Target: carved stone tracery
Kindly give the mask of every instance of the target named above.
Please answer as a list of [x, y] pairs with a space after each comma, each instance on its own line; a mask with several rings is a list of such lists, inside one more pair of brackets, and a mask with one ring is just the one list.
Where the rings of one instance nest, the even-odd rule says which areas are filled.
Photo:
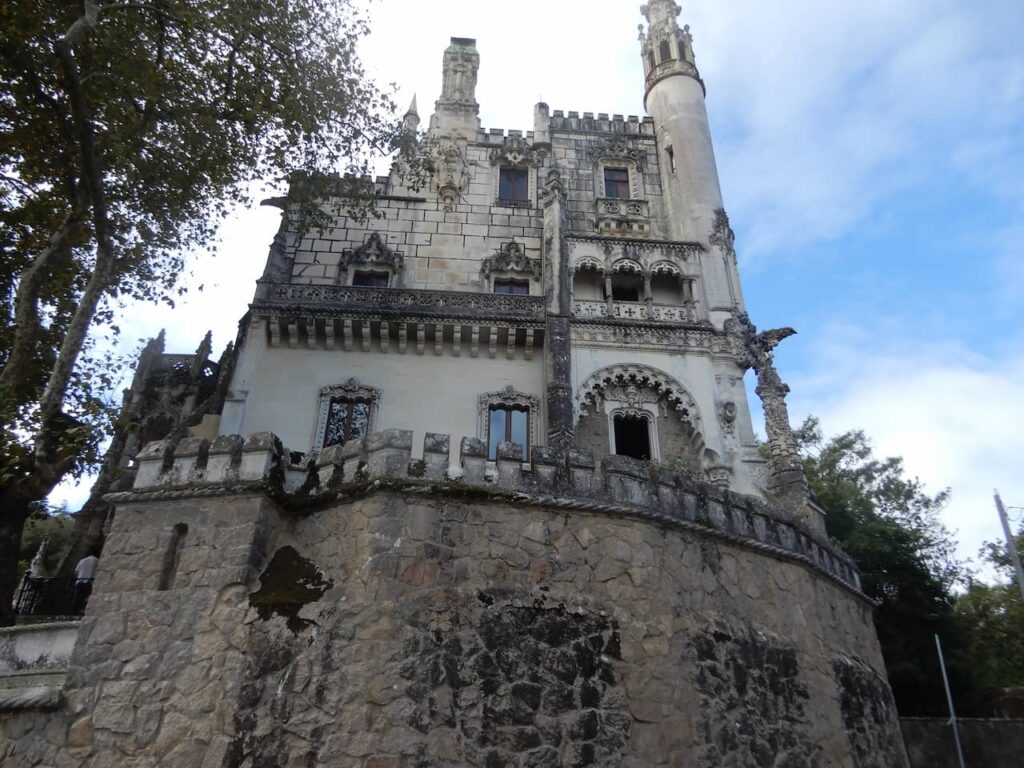
[[[540, 444], [542, 435], [539, 430], [540, 414], [540, 398], [517, 389], [511, 384], [501, 390], [484, 393], [478, 397], [478, 437], [486, 442], [488, 438], [488, 429], [491, 406], [505, 406], [526, 410], [528, 418], [528, 442]], [[529, 452], [531, 446], [522, 446]]]
[[340, 264], [341, 270], [347, 271], [352, 265], [385, 268], [394, 272], [400, 271], [404, 265], [404, 254], [388, 247], [378, 232], [372, 232], [363, 245], [355, 249], [347, 249], [343, 251]]
[[515, 241], [511, 241], [502, 244], [493, 255], [482, 260], [480, 270], [485, 279], [490, 279], [493, 273], [517, 273], [529, 275], [534, 280], [540, 280], [542, 267], [540, 259], [527, 256], [525, 246]]
[[340, 399], [365, 402], [369, 403], [368, 419], [362, 434], [369, 434], [374, 431], [382, 392], [376, 388], [364, 385], [354, 376], [341, 383], [331, 386], [325, 386], [320, 389], [318, 413], [311, 447], [314, 452], [323, 449], [330, 413], [331, 403]]
[[595, 372], [588, 377], [580, 388], [577, 400], [577, 406], [580, 416], [586, 415], [589, 408], [597, 405], [600, 400], [610, 400], [623, 403], [628, 407], [636, 408], [640, 403], [664, 400], [683, 422], [696, 431], [700, 432], [701, 416], [694, 398], [677, 380], [662, 371], [646, 365], [625, 363], [606, 367]]

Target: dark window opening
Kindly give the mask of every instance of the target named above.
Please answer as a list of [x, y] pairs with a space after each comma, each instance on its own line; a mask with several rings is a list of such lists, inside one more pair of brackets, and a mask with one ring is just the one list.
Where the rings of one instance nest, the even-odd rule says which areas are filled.
[[656, 64], [655, 57], [653, 51], [650, 51], [647, 56], [648, 60], [649, 69], [652, 70], [655, 68]]
[[188, 529], [187, 524], [179, 523], [174, 526], [171, 539], [165, 552], [160, 575], [158, 590], [165, 591], [173, 587], [174, 582], [180, 559], [181, 551], [184, 545]]
[[509, 167], [502, 167], [499, 172], [499, 192], [498, 196], [500, 200], [523, 203], [528, 201], [529, 173], [528, 169]]
[[332, 445], [341, 445], [352, 439], [356, 439], [364, 435], [368, 428], [370, 412], [370, 403], [366, 400], [342, 398], [335, 398], [330, 401], [325, 432], [324, 447]]
[[529, 442], [528, 420], [529, 412], [528, 408], [518, 406], [492, 405], [489, 411], [488, 436], [488, 458], [493, 461], [496, 457], [496, 451], [499, 442], [510, 442], [518, 444], [522, 447], [522, 459], [526, 461]]
[[499, 279], [493, 281], [493, 293], [500, 294], [529, 295], [529, 285], [528, 281], [507, 279]]
[[648, 421], [644, 418], [628, 416], [614, 416], [614, 429], [616, 454], [628, 456], [645, 461], [651, 458], [649, 427]]
[[352, 286], [363, 287], [388, 287], [390, 275], [386, 272], [363, 272], [361, 271], [354, 274], [352, 282]]
[[660, 58], [662, 62], [667, 61], [673, 59], [670, 46], [668, 41], [664, 41], [660, 43], [659, 52]]
[[639, 290], [636, 286], [628, 285], [619, 285], [613, 284], [612, 289], [612, 298], [616, 301], [621, 301], [638, 302], [640, 299]]
[[631, 197], [630, 193], [629, 174], [627, 169], [621, 168], [604, 168], [605, 194], [606, 198], [612, 198], [621, 199]]
[[632, 273], [617, 273], [612, 276], [611, 297], [614, 301], [633, 302], [640, 302], [643, 288], [642, 278], [638, 274]]
[[674, 152], [672, 147], [667, 147], [666, 152], [668, 161], [671, 172], [675, 173], [676, 167]]

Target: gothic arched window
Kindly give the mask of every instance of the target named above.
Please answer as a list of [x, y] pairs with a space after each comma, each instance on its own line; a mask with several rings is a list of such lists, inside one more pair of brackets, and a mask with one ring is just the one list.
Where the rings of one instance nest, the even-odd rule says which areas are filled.
[[320, 404], [313, 442], [313, 449], [318, 450], [333, 445], [341, 445], [351, 440], [358, 439], [370, 433], [374, 427], [380, 398], [380, 390], [362, 385], [357, 379], [351, 378], [342, 384], [334, 386], [323, 387], [320, 392]]

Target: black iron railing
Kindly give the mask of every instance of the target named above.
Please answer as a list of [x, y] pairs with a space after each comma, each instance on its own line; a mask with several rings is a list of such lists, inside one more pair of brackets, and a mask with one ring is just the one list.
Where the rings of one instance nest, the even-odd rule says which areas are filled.
[[78, 579], [74, 577], [36, 577], [26, 574], [18, 591], [14, 607], [16, 615], [27, 616], [70, 616], [83, 614], [92, 590], [93, 579]]

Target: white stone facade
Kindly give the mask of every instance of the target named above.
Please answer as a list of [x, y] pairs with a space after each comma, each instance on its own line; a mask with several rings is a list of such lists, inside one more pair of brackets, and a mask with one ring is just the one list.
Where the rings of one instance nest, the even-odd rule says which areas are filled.
[[[442, 93], [417, 150], [432, 172], [424, 185], [411, 186], [403, 160], [376, 182], [380, 217], [359, 222], [340, 214], [326, 230], [300, 237], [289, 205], [255, 298], [220, 426], [220, 434], [273, 431], [295, 451], [321, 450], [325, 407], [321, 392], [352, 378], [380, 393], [371, 415], [374, 429], [412, 429], [414, 433], [439, 432], [488, 440], [488, 419], [481, 416], [481, 396], [511, 387], [536, 401], [529, 415], [531, 445], [551, 445], [565, 439], [598, 456], [616, 452], [616, 419], [646, 419], [650, 459], [665, 464], [684, 460], [698, 476], [742, 493], [764, 494], [768, 471], [756, 442], [742, 377], [752, 362], [725, 322], [745, 316], [730, 228], [723, 209], [704, 99], [687, 28], [678, 28], [674, 2], [654, 2], [644, 8], [650, 25], [642, 41], [648, 117], [552, 111], [543, 103], [535, 107], [533, 132], [480, 129], [474, 91], [480, 58], [474, 41], [455, 37], [444, 56]], [[630, 382], [583, 392], [585, 382], [619, 366], [632, 370]], [[580, 425], [595, 410], [607, 415], [608, 425]], [[403, 123], [410, 133], [420, 124], [414, 103]]]

